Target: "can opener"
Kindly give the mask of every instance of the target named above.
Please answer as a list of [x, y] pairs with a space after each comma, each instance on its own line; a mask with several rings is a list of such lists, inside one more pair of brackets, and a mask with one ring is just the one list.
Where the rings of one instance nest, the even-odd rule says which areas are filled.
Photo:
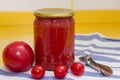
[[113, 73], [112, 69], [108, 66], [101, 64], [100, 64], [96, 62], [92, 59], [92, 54], [88, 54], [88, 55], [80, 57], [78, 58], [81, 60], [86, 62], [89, 66], [102, 73], [106, 76], [111, 76]]

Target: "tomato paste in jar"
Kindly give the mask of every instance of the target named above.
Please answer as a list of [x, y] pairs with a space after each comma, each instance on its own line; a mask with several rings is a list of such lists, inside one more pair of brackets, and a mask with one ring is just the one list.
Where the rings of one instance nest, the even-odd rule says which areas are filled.
[[34, 21], [34, 35], [35, 53], [36, 65], [40, 65], [39, 64], [43, 66], [48, 70], [53, 70], [55, 66], [59, 64], [63, 64], [67, 66], [68, 68], [74, 61], [74, 31], [75, 29], [73, 15], [74, 15], [74, 11], [69, 9], [57, 8], [44, 8], [42, 9], [36, 10], [34, 13], [35, 17], [36, 17]]

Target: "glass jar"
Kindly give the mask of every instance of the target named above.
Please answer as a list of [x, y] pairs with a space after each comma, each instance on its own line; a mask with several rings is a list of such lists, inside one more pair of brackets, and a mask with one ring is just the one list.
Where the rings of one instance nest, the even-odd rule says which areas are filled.
[[40, 65], [39, 64], [43, 66], [48, 70], [53, 70], [55, 66], [59, 64], [63, 64], [67, 66], [68, 68], [74, 61], [74, 29], [75, 31], [74, 23], [73, 14], [74, 16], [74, 11], [69, 9], [57, 8], [43, 8], [45, 9], [40, 9], [35, 11], [34, 14], [36, 18], [35, 17], [34, 24], [34, 37], [35, 51], [35, 55], [36, 65]]

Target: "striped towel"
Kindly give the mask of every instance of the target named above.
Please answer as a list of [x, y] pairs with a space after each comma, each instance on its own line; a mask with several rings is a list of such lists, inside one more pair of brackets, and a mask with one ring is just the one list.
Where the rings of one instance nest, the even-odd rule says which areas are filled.
[[[95, 34], [89, 34], [85, 35], [81, 34], [76, 34], [75, 37], [75, 61], [77, 62], [80, 60], [78, 59], [81, 55], [82, 56], [86, 55], [86, 52], [92, 53], [93, 57], [94, 60], [99, 63], [104, 64], [105, 64], [111, 67], [113, 71], [113, 75], [111, 76], [105, 76], [102, 74], [98, 72], [86, 65], [85, 66], [85, 71], [83, 75], [81, 76], [75, 76], [71, 73], [70, 69], [67, 75], [64, 79], [65, 80], [120, 80], [120, 40], [116, 39], [113, 39], [105, 37], [98, 33], [93, 33]], [[0, 79], [5, 80], [35, 80], [33, 79], [32, 78], [30, 72], [32, 70], [30, 70], [26, 72], [17, 73], [11, 72], [8, 70], [3, 66], [1, 67], [0, 68]], [[42, 80], [57, 80], [54, 76], [54, 75], [52, 71], [47, 71], [44, 77], [45, 78], [39, 79]], [[85, 64], [84, 62], [81, 63]]]

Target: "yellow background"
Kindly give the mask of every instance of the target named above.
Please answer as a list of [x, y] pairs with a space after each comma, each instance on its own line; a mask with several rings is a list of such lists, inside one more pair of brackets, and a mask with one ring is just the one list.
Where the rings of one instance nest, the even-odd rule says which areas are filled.
[[[87, 34], [91, 33], [98, 32], [106, 36], [114, 38], [119, 38], [120, 40], [120, 10], [78, 10], [76, 11], [75, 12], [75, 17], [74, 15], [75, 23], [75, 31], [76, 33]], [[0, 57], [1, 55], [2, 57], [2, 52], [5, 46], [11, 42], [17, 40], [23, 40], [25, 41], [32, 46], [33, 46], [33, 23], [34, 17], [32, 12], [0, 12]], [[3, 65], [2, 60], [1, 56], [0, 58], [0, 65]]]

